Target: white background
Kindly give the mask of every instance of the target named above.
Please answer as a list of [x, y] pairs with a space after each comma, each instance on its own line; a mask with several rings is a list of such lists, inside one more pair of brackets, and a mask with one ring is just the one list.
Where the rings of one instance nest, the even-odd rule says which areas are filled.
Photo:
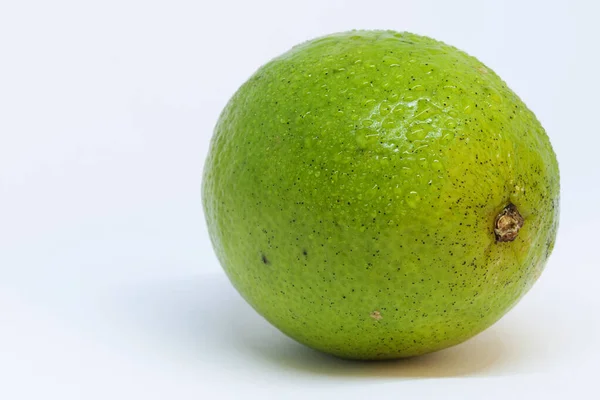
[[[311, 1], [204, 1], [200, 0], [8, 1], [0, 1], [0, 399], [86, 399], [367, 398], [455, 398], [464, 399], [549, 398], [600, 398], [596, 375], [600, 369], [600, 261], [600, 160], [599, 7], [592, 1]], [[222, 107], [240, 84], [264, 62], [308, 38], [354, 28], [379, 28], [410, 31], [438, 38], [476, 56], [501, 75], [534, 111], [545, 126], [559, 158], [562, 184], [561, 224], [556, 249], [543, 276], [523, 301], [495, 326], [463, 345], [418, 359], [385, 363], [352, 363], [323, 356], [289, 340], [257, 316], [228, 284], [212, 251], [201, 211], [201, 173], [212, 129]]]

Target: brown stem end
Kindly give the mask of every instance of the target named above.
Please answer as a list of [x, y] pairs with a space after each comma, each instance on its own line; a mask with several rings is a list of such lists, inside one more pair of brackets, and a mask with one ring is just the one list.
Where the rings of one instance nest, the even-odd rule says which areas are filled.
[[494, 231], [497, 242], [509, 242], [514, 240], [517, 236], [524, 223], [524, 219], [519, 212], [514, 204], [510, 203], [499, 213], [495, 220]]

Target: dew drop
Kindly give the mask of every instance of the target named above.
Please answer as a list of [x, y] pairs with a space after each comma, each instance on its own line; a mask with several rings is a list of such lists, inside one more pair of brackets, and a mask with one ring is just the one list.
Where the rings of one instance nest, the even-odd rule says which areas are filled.
[[491, 95], [490, 97], [493, 102], [497, 104], [501, 104], [502, 102], [502, 98], [500, 94], [494, 90], [491, 91]]
[[363, 102], [363, 106], [368, 107], [373, 106], [376, 102], [376, 100], [374, 99], [368, 99]]
[[428, 119], [436, 115], [439, 111], [429, 100], [425, 99], [420, 99], [417, 104], [417, 107], [415, 111], [415, 119], [423, 121]]
[[379, 134], [375, 130], [368, 128], [362, 128], [357, 130], [355, 135], [357, 143], [360, 148], [365, 148], [369, 145], [376, 142], [378, 140]]
[[381, 116], [385, 116], [389, 114], [392, 108], [387, 101], [385, 101], [381, 103], [380, 107], [379, 112]]
[[408, 206], [412, 208], [416, 208], [421, 200], [420, 196], [419, 195], [416, 191], [413, 191], [409, 192], [405, 199]]
[[425, 138], [427, 136], [428, 132], [426, 128], [423, 126], [417, 125], [413, 127], [406, 133], [406, 138], [410, 141], [421, 140]]
[[439, 173], [443, 172], [444, 168], [444, 167], [443, 163], [439, 160], [438, 159], [434, 159], [432, 163], [432, 169], [437, 172]]
[[367, 193], [364, 194], [366, 199], [370, 199], [368, 200], [375, 198], [377, 194], [377, 191], [378, 185], [376, 185], [374, 186], [365, 192]]
[[406, 106], [402, 104], [399, 104], [395, 106], [392, 112], [393, 115], [397, 116], [401, 116], [405, 115], [407, 110]]
[[441, 143], [444, 145], [447, 145], [452, 142], [452, 141], [455, 137], [455, 135], [453, 132], [449, 132], [445, 134], [444, 134], [441, 139]]
[[402, 64], [401, 63], [400, 59], [397, 58], [392, 56], [384, 56], [382, 59], [385, 64], [391, 67], [398, 67]]
[[368, 131], [365, 129], [361, 129], [357, 130], [355, 135], [356, 141], [360, 149], [366, 147], [367, 141], [365, 132]]
[[382, 124], [382, 127], [388, 129], [389, 129], [393, 128], [397, 126], [397, 122], [392, 118], [386, 118]]

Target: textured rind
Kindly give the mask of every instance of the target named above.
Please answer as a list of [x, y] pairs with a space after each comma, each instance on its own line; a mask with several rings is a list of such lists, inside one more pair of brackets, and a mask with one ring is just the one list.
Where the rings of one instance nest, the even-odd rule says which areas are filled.
[[[458, 344], [493, 324], [521, 298], [538, 278], [553, 247], [558, 223], [559, 173], [556, 158], [546, 134], [536, 117], [493, 71], [474, 58], [446, 44], [413, 34], [388, 31], [353, 31], [323, 37], [297, 46], [260, 68], [229, 101], [216, 126], [204, 172], [203, 201], [209, 232], [218, 258], [234, 286], [257, 311], [287, 335], [311, 347], [346, 358], [381, 359], [418, 355]], [[526, 222], [513, 242], [497, 243], [494, 234], [494, 219], [508, 203], [514, 203]]]

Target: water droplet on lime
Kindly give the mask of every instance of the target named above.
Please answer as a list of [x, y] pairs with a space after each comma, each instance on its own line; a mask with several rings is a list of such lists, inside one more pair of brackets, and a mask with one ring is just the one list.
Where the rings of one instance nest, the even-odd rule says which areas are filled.
[[418, 206], [420, 201], [421, 201], [421, 197], [419, 195], [416, 191], [412, 191], [410, 192], [409, 192], [405, 199], [408, 206], [414, 209]]
[[428, 130], [424, 126], [418, 125], [414, 125], [406, 134], [406, 136], [409, 141], [421, 140], [425, 138], [428, 134]]
[[446, 145], [452, 142], [452, 141], [455, 137], [455, 136], [454, 132], [448, 132], [444, 134], [441, 139], [441, 143], [444, 145]]

